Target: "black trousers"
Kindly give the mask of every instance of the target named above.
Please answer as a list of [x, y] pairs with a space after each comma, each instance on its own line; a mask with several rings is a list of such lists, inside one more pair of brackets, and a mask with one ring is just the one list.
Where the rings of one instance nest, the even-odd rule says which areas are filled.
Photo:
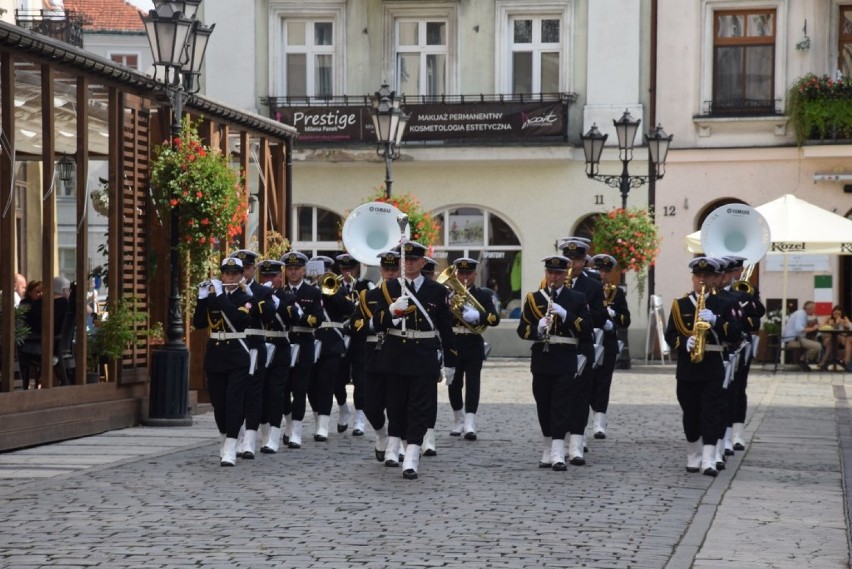
[[386, 404], [388, 417], [388, 430], [389, 436], [399, 437], [405, 440], [410, 444], [422, 445], [424, 435], [437, 413], [437, 378], [432, 375], [404, 375], [388, 374], [385, 379]]
[[385, 392], [384, 385], [386, 380], [385, 375], [381, 373], [365, 372], [361, 378], [362, 388], [363, 405], [361, 408], [370, 424], [375, 430], [381, 429], [385, 424]]
[[[457, 363], [453, 380], [448, 387], [448, 393], [451, 406], [453, 410], [464, 410], [468, 413], [477, 413], [480, 396], [481, 376], [483, 360], [478, 358], [466, 359], [460, 358]], [[464, 398], [461, 394], [464, 389]]]
[[258, 365], [254, 375], [249, 375], [245, 390], [245, 416], [246, 430], [257, 430], [259, 426], [264, 403], [263, 400], [266, 372], [265, 366]]
[[263, 392], [263, 405], [261, 415], [261, 424], [268, 423], [273, 427], [280, 428], [285, 410], [285, 389], [290, 370], [290, 353], [289, 344], [284, 345], [278, 345], [273, 359], [265, 374]]
[[751, 362], [751, 357], [748, 362], [738, 373], [735, 377], [733, 384], [729, 387], [734, 393], [729, 414], [730, 420], [730, 424], [737, 423], [744, 423], [747, 411], [747, 385]]
[[570, 374], [549, 374], [533, 373], [532, 388], [540, 428], [543, 436], [558, 439], [564, 439], [568, 431], [569, 413], [569, 399], [570, 389], [569, 384], [574, 380]]
[[245, 403], [245, 391], [248, 380], [248, 369], [242, 367], [223, 372], [206, 371], [208, 391], [214, 410], [214, 418], [220, 433], [225, 433], [228, 438], [237, 438], [244, 419]]
[[592, 350], [582, 350], [582, 353], [587, 356], [585, 367], [583, 373], [570, 380], [568, 386], [568, 430], [570, 434], [583, 434], [588, 420], [589, 398], [589, 390], [593, 377], [594, 371], [592, 366], [594, 354]]
[[334, 396], [338, 405], [342, 406], [347, 403], [348, 394], [347, 393], [346, 387], [350, 380], [351, 376], [351, 356], [347, 353], [340, 358], [338, 365], [334, 388]]
[[320, 356], [319, 360], [313, 365], [310, 380], [308, 387], [307, 396], [313, 412], [323, 415], [330, 415], [334, 396], [334, 388], [337, 377], [338, 369], [341, 358], [339, 354], [334, 354], [327, 356]]
[[295, 367], [291, 368], [290, 373], [285, 385], [285, 405], [284, 409], [286, 414], [288, 407], [293, 421], [302, 421], [304, 417], [306, 408], [306, 394], [313, 364], [298, 362]]
[[610, 355], [605, 353], [601, 365], [593, 370], [592, 381], [590, 382], [588, 398], [591, 408], [595, 412], [606, 413], [607, 411], [610, 395], [612, 380], [618, 353], [614, 352]]
[[715, 445], [719, 437], [720, 427], [723, 423], [724, 400], [726, 395], [722, 387], [722, 378], [706, 381], [677, 381], [677, 398], [683, 413], [682, 419], [684, 432], [687, 441], [694, 442], [701, 437], [704, 445]]

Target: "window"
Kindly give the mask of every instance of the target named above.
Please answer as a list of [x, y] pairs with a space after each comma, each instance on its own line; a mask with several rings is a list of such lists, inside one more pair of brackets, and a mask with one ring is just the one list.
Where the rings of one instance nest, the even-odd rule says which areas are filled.
[[852, 6], [841, 6], [839, 9], [839, 33], [838, 60], [837, 67], [844, 76], [848, 77], [852, 76]]
[[139, 62], [139, 58], [138, 54], [132, 54], [112, 53], [108, 56], [112, 61], [125, 66], [132, 69], [138, 69]]
[[504, 308], [514, 299], [520, 299], [521, 291], [521, 245], [516, 233], [502, 218], [491, 212], [473, 206], [441, 210], [434, 213], [435, 220], [441, 227], [433, 256], [437, 263], [437, 272], [443, 270], [458, 258], [467, 257], [481, 261], [477, 273], [477, 286], [494, 288]]
[[516, 17], [510, 18], [509, 46], [511, 54], [510, 63], [511, 93], [555, 93], [560, 91], [561, 22], [558, 16], [544, 16], [542, 17]]
[[283, 56], [285, 92], [288, 97], [332, 97], [334, 90], [334, 22], [330, 21], [294, 20], [283, 21]]
[[774, 9], [751, 10], [715, 11], [713, 29], [713, 95], [712, 114], [742, 115], [774, 113], [775, 109], [774, 71], [775, 67], [776, 13]]
[[69, 279], [71, 281], [76, 281], [76, 248], [72, 247], [65, 247], [61, 246], [57, 248], [58, 258], [58, 263], [59, 275]]
[[300, 251], [310, 257], [317, 255], [327, 255], [333, 257], [340, 252], [340, 233], [344, 219], [335, 212], [319, 207], [307, 206], [303, 205], [295, 207], [293, 217], [294, 237], [293, 249]]
[[447, 93], [448, 31], [447, 21], [415, 20], [397, 20], [395, 35], [396, 72], [398, 91], [407, 95], [438, 96]]

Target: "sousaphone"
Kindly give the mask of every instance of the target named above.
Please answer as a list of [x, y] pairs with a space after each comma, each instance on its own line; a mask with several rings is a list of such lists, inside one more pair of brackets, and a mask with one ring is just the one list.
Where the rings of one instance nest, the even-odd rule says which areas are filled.
[[352, 211], [346, 219], [342, 231], [342, 240], [347, 252], [360, 262], [367, 265], [376, 266], [380, 264], [379, 255], [399, 245], [402, 237], [409, 238], [410, 230], [407, 224], [404, 233], [400, 228], [399, 218], [403, 215], [399, 209], [389, 204], [381, 202], [369, 202], [358, 207]]
[[714, 257], [737, 256], [746, 258], [742, 279], [731, 285], [734, 289], [751, 293], [751, 286], [747, 283], [755, 266], [764, 256], [771, 246], [771, 235], [768, 223], [761, 213], [750, 206], [742, 204], [726, 204], [715, 209], [707, 217], [702, 225], [700, 234], [701, 244], [705, 255]]

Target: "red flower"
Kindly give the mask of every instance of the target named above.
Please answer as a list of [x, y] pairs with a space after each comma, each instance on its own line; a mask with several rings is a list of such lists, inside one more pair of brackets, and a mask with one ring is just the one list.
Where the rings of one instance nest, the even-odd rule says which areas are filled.
[[178, 205], [178, 200], [176, 199], [173, 199], [169, 200], [169, 202], [172, 207], [174, 207]]

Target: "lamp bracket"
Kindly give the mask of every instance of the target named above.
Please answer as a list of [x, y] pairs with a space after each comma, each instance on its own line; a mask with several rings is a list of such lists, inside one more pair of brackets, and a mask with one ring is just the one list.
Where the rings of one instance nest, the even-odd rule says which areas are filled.
[[[622, 187], [622, 180], [625, 178], [621, 175], [609, 175], [587, 174], [587, 177], [596, 181], [601, 182], [612, 188], [619, 189]], [[627, 187], [634, 189], [638, 188], [646, 184], [649, 180], [649, 176], [626, 176]], [[661, 179], [660, 175], [657, 179]]]

